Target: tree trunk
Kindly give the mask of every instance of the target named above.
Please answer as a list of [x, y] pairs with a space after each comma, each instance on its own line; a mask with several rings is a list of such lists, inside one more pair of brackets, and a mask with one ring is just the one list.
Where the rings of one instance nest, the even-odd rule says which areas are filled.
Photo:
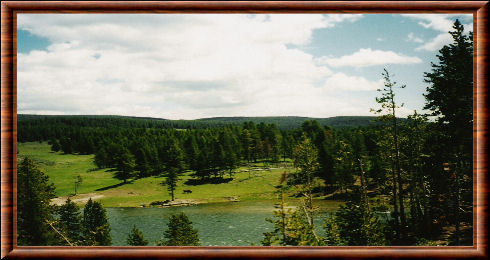
[[394, 140], [395, 156], [395, 160], [396, 172], [398, 184], [398, 195], [400, 211], [401, 229], [403, 237], [405, 234], [405, 230], [407, 225], [405, 216], [403, 198], [403, 186], [401, 176], [400, 161], [399, 156], [398, 139], [397, 122], [395, 112], [395, 103], [393, 97], [392, 100], [392, 109], [394, 132]]
[[392, 176], [392, 182], [393, 182], [392, 186], [393, 196], [394, 214], [395, 226], [397, 230], [396, 229], [396, 234], [399, 239], [399, 216], [398, 212], [397, 193], [396, 177], [395, 172], [395, 165], [393, 157], [393, 155], [391, 152], [391, 156]]
[[454, 172], [455, 172], [456, 191], [455, 210], [455, 229], [456, 229], [455, 233], [456, 245], [460, 245], [460, 198], [460, 182], [458, 164], [457, 165], [456, 163]]

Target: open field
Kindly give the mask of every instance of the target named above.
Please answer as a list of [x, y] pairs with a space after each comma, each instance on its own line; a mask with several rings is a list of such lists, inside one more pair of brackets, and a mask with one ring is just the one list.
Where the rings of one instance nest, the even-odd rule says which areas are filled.
[[[161, 185], [165, 177], [157, 176], [140, 179], [131, 180], [124, 185], [120, 180], [113, 178], [113, 172], [109, 169], [97, 169], [93, 161], [93, 155], [74, 155], [51, 151], [48, 143], [29, 142], [18, 144], [18, 161], [27, 156], [31, 157], [50, 178], [56, 188], [56, 194], [62, 202], [66, 197], [74, 193], [74, 183], [77, 175], [81, 176], [83, 180], [78, 189], [78, 195], [71, 198], [76, 202], [82, 204], [90, 197], [99, 201], [106, 207], [136, 207], [156, 201], [170, 200], [170, 196], [165, 185]], [[214, 184], [190, 185], [184, 183], [191, 178], [191, 172], [184, 173], [179, 180], [175, 195], [176, 199], [198, 202], [220, 202], [229, 201], [235, 198], [242, 201], [247, 200], [254, 200], [275, 199], [274, 188], [278, 181], [282, 172], [292, 170], [288, 168], [271, 168], [270, 170], [256, 169], [263, 168], [263, 163], [255, 164], [256, 170], [250, 171], [250, 167], [241, 167], [236, 170], [232, 180], [226, 183]], [[192, 193], [183, 193], [183, 189], [192, 191]]]

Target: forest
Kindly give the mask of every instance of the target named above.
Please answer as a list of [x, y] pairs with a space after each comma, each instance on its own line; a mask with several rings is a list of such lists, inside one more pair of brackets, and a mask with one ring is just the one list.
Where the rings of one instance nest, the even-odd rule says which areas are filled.
[[[427, 84], [424, 113], [415, 112], [404, 119], [398, 115], [404, 97], [397, 95], [397, 89], [406, 87], [396, 82], [388, 70], [383, 70], [384, 87], [378, 90], [377, 107], [371, 109], [374, 117], [345, 117], [332, 120], [291, 117], [277, 118], [218, 118], [195, 120], [171, 120], [114, 116], [52, 116], [18, 115], [18, 142], [48, 142], [54, 152], [79, 155], [94, 154], [94, 164], [101, 169], [113, 169], [114, 177], [123, 182], [155, 176], [165, 176], [167, 189], [173, 200], [178, 178], [185, 173], [191, 173], [195, 185], [223, 182], [233, 178], [237, 168], [251, 163], [262, 162], [267, 165], [276, 166], [285, 161], [292, 162], [295, 171], [284, 172], [279, 182], [273, 184], [279, 199], [273, 216], [267, 219], [275, 228], [263, 234], [262, 245], [439, 245], [473, 245], [473, 36], [464, 34], [462, 25], [456, 20], [451, 33], [453, 42], [440, 50], [431, 71], [425, 73], [424, 80]], [[59, 244], [80, 245], [110, 245], [109, 229], [103, 208], [96, 202], [88, 201], [81, 217], [78, 207], [67, 199], [65, 205], [57, 207], [49, 204], [54, 188], [32, 161], [26, 158], [18, 165], [18, 227], [19, 245]], [[172, 216], [164, 241], [158, 245], [198, 245], [198, 234], [187, 217], [183, 214]], [[321, 223], [315, 222], [315, 197], [335, 193], [344, 203], [335, 213]], [[143, 234], [134, 226], [127, 243], [133, 245], [145, 245]], [[292, 193], [302, 201], [298, 207], [292, 208], [287, 206]], [[378, 212], [390, 211], [390, 221], [381, 221]], [[321, 236], [315, 232], [316, 224], [326, 231]], [[380, 198], [388, 198], [389, 206], [380, 202]]]

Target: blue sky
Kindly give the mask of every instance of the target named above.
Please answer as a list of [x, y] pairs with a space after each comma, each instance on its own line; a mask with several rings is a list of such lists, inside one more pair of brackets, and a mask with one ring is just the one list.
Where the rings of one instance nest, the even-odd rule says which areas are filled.
[[406, 105], [398, 111], [400, 116], [406, 116], [416, 110], [421, 111], [425, 101], [422, 95], [427, 85], [423, 81], [423, 73], [430, 70], [430, 62], [436, 61], [437, 50], [452, 41], [448, 32], [454, 20], [459, 18], [468, 30], [472, 30], [472, 16], [460, 14], [414, 14], [410, 15], [378, 14], [301, 14], [252, 15], [240, 14], [213, 15], [207, 14], [18, 14], [18, 112], [36, 114], [104, 114], [158, 117], [172, 119], [190, 119], [219, 116], [297, 116], [326, 117], [344, 115], [372, 115], [369, 110], [376, 107], [376, 89], [382, 86], [381, 72], [386, 67], [397, 82], [408, 87], [397, 92], [397, 100]]

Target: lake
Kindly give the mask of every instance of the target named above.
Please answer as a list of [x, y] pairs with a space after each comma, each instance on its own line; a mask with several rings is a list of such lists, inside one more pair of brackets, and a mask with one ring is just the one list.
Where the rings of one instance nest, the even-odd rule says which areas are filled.
[[[198, 229], [200, 241], [203, 246], [238, 246], [261, 245], [260, 241], [263, 239], [263, 233], [272, 230], [273, 225], [264, 219], [273, 217], [274, 204], [278, 202], [272, 200], [268, 201], [254, 201], [211, 203], [185, 207], [159, 208], [106, 208], [111, 228], [111, 233], [113, 245], [118, 246], [125, 246], [127, 237], [134, 224], [142, 231], [145, 238], [150, 242], [149, 245], [155, 245], [155, 241], [162, 239], [164, 230], [166, 230], [169, 216], [176, 213], [184, 212], [193, 223], [194, 228]], [[316, 219], [317, 232], [321, 235], [324, 230], [320, 227], [323, 220], [330, 212], [334, 212], [338, 207], [340, 202], [336, 201], [315, 201], [315, 206], [319, 207]]]

